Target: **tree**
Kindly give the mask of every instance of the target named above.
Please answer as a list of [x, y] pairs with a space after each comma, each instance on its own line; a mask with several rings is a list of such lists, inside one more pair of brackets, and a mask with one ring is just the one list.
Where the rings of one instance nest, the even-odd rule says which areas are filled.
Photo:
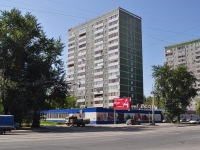
[[80, 107], [77, 102], [77, 97], [74, 95], [70, 96], [69, 95], [66, 99], [66, 103], [65, 108], [79, 108]]
[[[65, 82], [65, 75], [64, 64], [60, 57], [62, 53], [64, 46], [60, 38], [56, 40], [53, 38], [48, 38], [43, 30], [41, 26], [37, 21], [36, 17], [28, 13], [22, 15], [20, 11], [16, 9], [12, 9], [11, 11], [1, 11], [0, 18], [0, 52], [2, 60], [1, 59], [0, 68], [5, 68], [4, 76], [5, 80], [9, 78], [12, 82], [16, 83], [16, 89], [8, 88], [6, 89], [5, 104], [8, 104], [9, 108], [4, 106], [3, 105], [5, 114], [11, 114], [15, 115], [15, 121], [20, 123], [25, 118], [27, 118], [27, 116], [31, 116], [32, 126], [39, 126], [40, 112], [42, 110], [50, 109], [51, 107], [50, 102], [53, 101], [65, 101], [67, 93], [67, 86]], [[50, 90], [52, 95], [57, 98], [53, 99], [48, 93]]]
[[196, 114], [200, 116], [200, 100], [198, 100], [196, 110]]
[[[162, 105], [162, 99], [159, 97], [155, 97], [154, 100], [155, 107], [156, 106], [159, 108], [163, 108]], [[148, 105], [152, 105], [152, 100], [154, 99], [150, 96], [148, 96], [145, 101], [144, 104]]]
[[197, 90], [195, 87], [195, 83], [197, 80], [193, 74], [191, 73], [193, 72], [188, 72], [186, 67], [182, 66], [178, 66], [178, 67], [174, 69], [170, 69], [170, 67], [165, 64], [164, 66], [153, 66], [153, 76], [155, 79], [155, 90], [158, 95], [163, 99], [162, 103], [165, 111], [165, 115], [171, 120], [173, 120], [175, 116], [176, 117], [180, 120], [180, 114], [185, 113], [185, 112], [187, 108], [190, 104], [191, 98], [194, 98], [197, 94]]

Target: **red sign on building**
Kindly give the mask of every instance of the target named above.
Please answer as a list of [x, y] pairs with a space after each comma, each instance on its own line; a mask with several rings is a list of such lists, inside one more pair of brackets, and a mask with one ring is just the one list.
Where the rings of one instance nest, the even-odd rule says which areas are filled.
[[129, 98], [114, 98], [114, 102], [113, 107], [114, 110], [130, 110], [130, 103], [131, 99]]

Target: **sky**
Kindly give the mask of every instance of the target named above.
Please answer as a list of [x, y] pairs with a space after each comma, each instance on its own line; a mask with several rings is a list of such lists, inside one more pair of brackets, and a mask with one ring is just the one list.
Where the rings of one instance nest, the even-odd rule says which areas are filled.
[[0, 10], [6, 10], [8, 11], [15, 7], [23, 13], [29, 12], [37, 18], [49, 38], [56, 38], [61, 37], [62, 41], [66, 46], [64, 49], [62, 58], [66, 65], [67, 57], [67, 36], [68, 29], [118, 7], [125, 9], [141, 17], [142, 17], [142, 34], [143, 56], [143, 67], [144, 89], [144, 95], [149, 96], [151, 92], [154, 81], [152, 77], [152, 65], [163, 65], [165, 61], [164, 56], [164, 47], [169, 45], [200, 38], [200, 0], [131, 0], [0, 0]]

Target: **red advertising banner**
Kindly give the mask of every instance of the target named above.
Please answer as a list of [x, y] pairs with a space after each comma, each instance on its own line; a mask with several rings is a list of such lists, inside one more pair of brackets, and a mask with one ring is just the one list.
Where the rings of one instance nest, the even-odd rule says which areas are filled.
[[129, 98], [114, 98], [114, 102], [113, 109], [116, 110], [130, 110], [130, 103], [131, 99]]

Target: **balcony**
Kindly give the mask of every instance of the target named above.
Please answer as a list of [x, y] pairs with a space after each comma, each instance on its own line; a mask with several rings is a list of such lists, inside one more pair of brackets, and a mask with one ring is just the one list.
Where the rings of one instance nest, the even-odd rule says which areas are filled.
[[95, 100], [93, 101], [102, 101], [103, 99], [103, 97], [98, 97], [93, 99]]
[[[94, 69], [102, 69], [103, 65], [101, 66], [95, 66]], [[102, 71], [103, 73], [103, 70]]]
[[196, 56], [200, 56], [200, 53], [196, 53]]
[[87, 29], [86, 28], [84, 29], [79, 30], [79, 35], [86, 33]]
[[85, 99], [78, 99], [77, 102], [85, 102]]
[[[96, 60], [95, 59], [94, 64], [98, 63], [103, 62], [103, 57], [102, 59]], [[102, 67], [101, 66], [101, 68], [102, 68]]]
[[115, 98], [119, 98], [119, 96], [109, 96], [108, 98], [109, 100], [113, 100]]
[[72, 78], [67, 78], [67, 81], [72, 82], [74, 81], [74, 77], [70, 77]]
[[103, 41], [99, 41], [99, 42], [93, 44], [96, 45], [103, 44]]
[[79, 43], [78, 42], [78, 46], [83, 45], [81, 44], [86, 44], [86, 41], [84, 41]]
[[119, 34], [116, 36], [108, 39], [108, 41], [111, 41], [119, 38]]
[[75, 37], [75, 34], [70, 34], [72, 35], [69, 35], [68, 39]]
[[169, 64], [167, 65], [173, 64], [173, 60], [169, 60], [165, 62], [167, 63], [165, 64]]
[[116, 52], [120, 52], [119, 51], [118, 47], [117, 49], [109, 51], [108, 50], [108, 54]]
[[102, 56], [102, 54], [100, 53], [96, 54], [95, 53], [94, 57]]
[[83, 76], [79, 76], [76, 78], [80, 79], [81, 78], [85, 78], [85, 75], [81, 75]]
[[94, 75], [95, 77], [95, 75], [99, 75], [103, 74], [103, 71], [99, 72], [95, 72]]
[[103, 81], [103, 77], [101, 78], [94, 79], [94, 82], [99, 81]]
[[70, 72], [67, 72], [67, 75], [73, 75], [74, 73], [74, 71]]
[[94, 88], [103, 87], [103, 82], [102, 84], [94, 85]]
[[119, 65], [119, 60], [118, 62], [110, 63], [108, 64], [109, 68], [110, 66]]
[[85, 108], [85, 105], [80, 105], [80, 108]]
[[94, 107], [103, 107], [103, 104], [94, 104]]
[[74, 65], [74, 61], [69, 61], [71, 62], [67, 62], [68, 66], [72, 65], [73, 63]]
[[119, 26], [119, 23], [115, 23], [117, 24], [114, 24], [110, 26], [108, 26], [108, 29], [113, 28]]
[[86, 38], [86, 35], [79, 37], [78, 41], [79, 40]]
[[108, 105], [109, 107], [113, 107], [113, 103], [109, 103]]
[[119, 89], [109, 89], [108, 92], [119, 92]]
[[78, 47], [78, 51], [86, 49], [86, 46], [83, 47], [79, 48]]
[[100, 32], [103, 32], [103, 28], [99, 30], [97, 30], [93, 33], [96, 34]]
[[[107, 60], [118, 59], [119, 59], [119, 55], [115, 55], [107, 58], [109, 59]], [[114, 53], [113, 51], [112, 53]]]
[[103, 22], [99, 24], [94, 26], [94, 28], [96, 28], [100, 27], [104, 25]]
[[119, 17], [114, 17], [116, 18], [110, 19], [109, 18], [108, 23], [112, 22], [119, 19]]
[[74, 53], [74, 49], [73, 51], [71, 51], [69, 52], [68, 50], [68, 55]]
[[101, 38], [103, 38], [103, 35], [100, 35], [96, 37], [95, 36], [94, 40]]
[[68, 49], [73, 48], [76, 46], [74, 45], [70, 46], [68, 46]]
[[68, 59], [74, 59], [74, 55], [72, 56], [68, 56]]
[[116, 43], [108, 44], [108, 47], [113, 47], [111, 46], [119, 45], [119, 43], [118, 42], [114, 42]]
[[185, 61], [178, 62], [179, 65], [184, 64], [182, 65], [186, 65], [186, 61]]
[[103, 91], [101, 89], [100, 91], [96, 92], [98, 91], [94, 91], [95, 96], [97, 94], [103, 94]]
[[78, 70], [78, 73], [86, 72], [86, 70], [84, 69], [82, 70]]

